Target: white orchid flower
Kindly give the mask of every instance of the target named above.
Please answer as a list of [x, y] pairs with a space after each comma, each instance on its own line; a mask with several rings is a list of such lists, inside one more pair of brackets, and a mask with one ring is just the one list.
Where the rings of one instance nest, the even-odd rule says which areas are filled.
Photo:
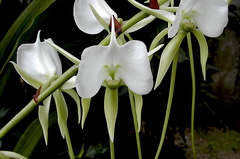
[[145, 94], [149, 93], [152, 88], [153, 83], [152, 79], [152, 75], [148, 58], [147, 53], [148, 53], [145, 44], [140, 41], [134, 40], [130, 41], [124, 45], [120, 46], [117, 42], [114, 31], [112, 31], [110, 44], [107, 46], [92, 46], [85, 49], [82, 54], [78, 73], [76, 79], [76, 86], [79, 96], [85, 98], [90, 98], [94, 96], [98, 91], [102, 85], [109, 86], [113, 82], [123, 83], [127, 85], [132, 91], [138, 94]]
[[[62, 73], [62, 67], [60, 59], [56, 50], [52, 47], [46, 42], [41, 42], [40, 39], [40, 32], [39, 30], [36, 41], [34, 44], [23, 44], [18, 48], [17, 55], [17, 64], [13, 62], [12, 62], [15, 68], [22, 78], [23, 80], [37, 89], [51, 78], [55, 76], [60, 76]], [[65, 89], [70, 89], [74, 87], [74, 85], [75, 77], [74, 77], [63, 85], [62, 88]], [[53, 40], [49, 39], [48, 40], [52, 42], [52, 41]]]
[[[111, 38], [110, 42], [108, 46], [92, 46], [87, 48], [82, 52], [81, 61], [79, 65], [78, 73], [76, 79], [76, 88], [79, 95], [81, 97], [84, 99], [93, 97], [99, 90], [102, 85], [106, 87], [105, 98], [104, 102], [105, 112], [110, 138], [113, 140], [114, 129], [117, 112], [118, 87], [125, 85], [132, 91], [137, 94], [142, 95], [146, 94], [150, 92], [153, 86], [153, 79], [150, 67], [150, 63], [148, 59], [147, 50], [145, 44], [140, 41], [134, 40], [130, 41], [123, 45], [119, 45], [115, 36], [114, 23], [112, 19], [112, 27]], [[83, 119], [85, 119], [86, 115], [83, 115]]]
[[[36, 42], [32, 44], [23, 44], [18, 48], [17, 53], [17, 64], [12, 62], [16, 70], [24, 81], [31, 85], [38, 90], [34, 98], [35, 102], [37, 102], [37, 98], [43, 89], [47, 87], [53, 83], [58, 77], [62, 75], [62, 65], [60, 59], [56, 50], [46, 41], [42, 42], [40, 40], [40, 30], [37, 36]], [[67, 142], [70, 142], [69, 135], [66, 124], [68, 115], [67, 106], [65, 100], [61, 91], [63, 91], [70, 95], [76, 102], [79, 110], [80, 110], [80, 100], [76, 92], [71, 88], [75, 87], [75, 80], [76, 76], [74, 76], [71, 78], [51, 95], [44, 100], [42, 105], [39, 106], [39, 118], [43, 131], [45, 139], [46, 145], [48, 138], [48, 126], [49, 112], [52, 95], [53, 96], [56, 104], [58, 117], [58, 122], [61, 134], [62, 134], [63, 138], [67, 137]], [[70, 152], [69, 153], [71, 158], [74, 157], [70, 147], [69, 148]], [[71, 146], [71, 143], [68, 143], [68, 146]], [[50, 38], [48, 41], [53, 42]]]
[[[99, 33], [105, 29], [105, 30], [109, 31], [109, 24], [111, 16], [114, 16], [117, 20], [118, 16], [117, 15], [104, 0], [75, 0], [74, 7], [74, 19], [79, 29], [84, 32], [88, 34], [95, 34]], [[141, 9], [150, 11], [150, 13], [154, 12], [154, 14], [152, 15], [156, 15], [162, 19], [166, 20], [167, 21], [173, 22], [175, 16], [174, 14], [164, 10], [152, 9], [149, 8], [142, 5], [137, 2], [128, 0], [132, 3]], [[137, 23], [128, 29], [127, 28], [126, 33], [129, 33], [134, 32], [142, 28], [153, 21], [153, 20], [157, 17], [151, 15], [141, 20]], [[168, 2], [164, 4], [162, 6], [166, 6], [170, 3]], [[125, 24], [129, 21], [124, 21]]]
[[196, 25], [200, 31], [205, 35], [209, 37], [218, 37], [223, 31], [223, 30], [227, 24], [228, 20], [228, 5], [226, 1], [224, 0], [181, 0], [179, 7], [176, 13], [176, 17], [171, 28], [169, 30], [168, 35], [170, 38], [176, 35], [176, 34], [181, 26], [186, 27], [186, 25], [191, 25], [194, 29]]
[[[114, 15], [115, 18], [117, 18], [117, 14], [111, 9], [105, 1], [106, 0], [75, 0], [74, 7], [74, 19], [79, 29], [84, 32], [88, 34], [95, 34], [99, 33], [105, 29], [107, 29], [108, 28], [111, 16]], [[99, 22], [99, 19], [104, 20]], [[96, 18], [96, 16], [101, 16], [98, 18]]]

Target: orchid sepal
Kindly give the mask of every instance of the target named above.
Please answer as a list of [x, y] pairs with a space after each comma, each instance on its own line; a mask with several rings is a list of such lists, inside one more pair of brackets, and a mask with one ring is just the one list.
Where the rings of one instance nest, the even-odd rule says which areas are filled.
[[164, 49], [160, 59], [160, 61], [157, 76], [156, 82], [154, 88], [155, 89], [159, 86], [165, 75], [173, 60], [177, 53], [182, 42], [184, 38], [187, 34], [187, 32], [180, 32], [182, 33], [178, 33], [167, 45]]
[[208, 55], [208, 45], [205, 37], [201, 31], [197, 29], [193, 30], [195, 31], [192, 31], [195, 36], [197, 39], [199, 44], [200, 50], [200, 61], [202, 70], [203, 78], [205, 81], [206, 79], [206, 66]]
[[39, 105], [38, 112], [38, 117], [42, 128], [45, 141], [46, 146], [48, 143], [48, 131], [49, 115], [50, 104], [52, 96], [51, 94], [50, 96], [49, 96], [43, 101], [43, 105]]
[[[163, 29], [153, 40], [151, 44], [149, 49], [150, 50], [148, 54], [150, 60], [152, 59], [152, 53], [150, 54], [150, 52], [155, 52], [157, 51], [156, 48], [159, 48], [158, 50], [163, 47], [163, 45], [159, 45], [158, 47], [157, 46], [159, 42], [168, 33], [168, 28]], [[159, 48], [159, 46], [162, 46]], [[156, 51], [155, 51], [156, 50]]]
[[80, 123], [81, 119], [81, 103], [80, 105], [81, 101], [80, 103], [80, 98], [74, 89], [68, 89], [64, 90], [61, 90], [66, 93], [70, 96], [72, 97], [72, 98], [75, 102], [77, 106], [78, 118], [78, 123]]
[[73, 159], [75, 158], [74, 155], [72, 147], [71, 140], [69, 134], [67, 125], [68, 111], [66, 102], [64, 97], [62, 93], [58, 88], [53, 94], [54, 99], [57, 111], [57, 119], [61, 134], [64, 140], [65, 138], [67, 143], [70, 158]]
[[98, 21], [103, 27], [106, 31], [110, 32], [109, 27], [109, 23], [106, 22], [97, 12], [94, 7], [90, 4], [89, 5], [90, 9], [91, 7], [92, 13], [93, 13], [95, 17]]
[[115, 125], [118, 109], [118, 90], [117, 88], [113, 89], [106, 87], [105, 91], [104, 102], [104, 110], [107, 123], [108, 130], [111, 141], [113, 142], [114, 139]]
[[132, 91], [133, 94], [135, 107], [137, 119], [138, 127], [138, 132], [140, 132], [141, 124], [141, 115], [143, 103], [143, 100], [142, 95], [137, 94], [133, 92]]
[[82, 110], [82, 116], [81, 125], [82, 129], [83, 129], [87, 115], [90, 107], [91, 99], [92, 98], [81, 98]]
[[57, 45], [53, 42], [48, 40], [43, 40], [48, 43], [60, 53], [68, 59], [75, 64], [79, 64], [80, 62], [80, 60], [65, 50]]
[[56, 106], [57, 109], [58, 123], [62, 137], [65, 139], [66, 134], [65, 125], [67, 123], [68, 113], [67, 105], [65, 100], [60, 90], [56, 90], [53, 94], [54, 99]]
[[34, 77], [30, 74], [17, 65], [15, 62], [11, 61], [10, 61], [13, 65], [15, 69], [21, 77], [22, 78], [29, 84], [33, 86], [34, 88], [38, 89], [42, 84], [42, 82], [38, 80], [38, 79]]

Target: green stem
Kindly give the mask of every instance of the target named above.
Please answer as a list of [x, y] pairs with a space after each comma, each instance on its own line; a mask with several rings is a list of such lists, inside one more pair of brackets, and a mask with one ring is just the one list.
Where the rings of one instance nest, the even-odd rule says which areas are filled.
[[111, 159], [115, 159], [115, 154], [114, 147], [114, 143], [111, 139], [110, 137], [109, 139], [110, 147], [110, 151]]
[[192, 48], [191, 35], [192, 34], [188, 33], [187, 38], [188, 47], [190, 63], [191, 72], [192, 84], [192, 103], [191, 120], [191, 136], [192, 146], [192, 150], [194, 157], [194, 159], [196, 159], [196, 154], [194, 142], [194, 121], [195, 105], [196, 89], [195, 73], [194, 64], [193, 53]]
[[133, 98], [133, 94], [131, 90], [129, 89], [128, 89], [130, 101], [132, 114], [133, 118], [135, 132], [136, 140], [137, 144], [138, 154], [139, 159], [143, 159], [142, 158], [141, 146], [140, 139], [138, 131], [138, 125], [135, 106], [134, 102], [135, 103]]
[[172, 102], [174, 91], [175, 82], [177, 66], [178, 58], [178, 53], [177, 53], [174, 58], [173, 60], [171, 76], [170, 86], [168, 100], [166, 112], [163, 128], [161, 138], [159, 144], [159, 146], [157, 152], [155, 156], [155, 159], [158, 159], [159, 156], [162, 148], [165, 137], [166, 132], [168, 124], [170, 113]]
[[38, 96], [38, 101], [37, 103], [33, 100], [30, 101], [22, 110], [7, 123], [0, 131], [0, 139], [4, 137], [6, 134], [8, 132], [23, 119], [30, 113], [32, 112], [34, 108], [51, 94], [74, 75], [77, 73], [78, 67], [75, 65], [74, 65], [61, 76], [51, 85], [43, 92]]
[[66, 130], [65, 134], [66, 132], [65, 136], [66, 134], [66, 140], [68, 148], [68, 152], [71, 159], [75, 159], [73, 150], [70, 137], [67, 125], [67, 123], [63, 126], [65, 126], [65, 132]]

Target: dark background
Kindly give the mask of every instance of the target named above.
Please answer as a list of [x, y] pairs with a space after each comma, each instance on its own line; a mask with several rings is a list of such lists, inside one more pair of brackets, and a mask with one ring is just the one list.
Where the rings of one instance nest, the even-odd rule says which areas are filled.
[[[197, 43], [193, 37], [193, 42], [197, 87], [195, 122], [196, 132], [204, 131], [205, 133], [215, 128], [225, 132], [229, 130], [240, 132], [240, 119], [239, 115], [240, 111], [239, 58], [240, 51], [239, 40], [239, 25], [240, 6], [238, 1], [233, 1], [233, 4], [229, 6], [229, 22], [222, 35], [216, 39], [207, 38], [209, 46], [209, 55], [207, 71], [207, 80], [203, 82], [199, 60], [199, 49]], [[79, 58], [83, 49], [89, 46], [98, 44], [104, 37], [107, 33], [104, 31], [97, 35], [88, 35], [80, 31], [75, 24], [73, 17], [73, 0], [58, 0], [41, 15], [36, 20], [32, 28], [21, 39], [22, 43], [34, 43], [38, 30], [41, 30], [41, 39], [52, 38], [55, 43]], [[191, 110], [191, 80], [190, 69], [186, 46], [186, 41], [184, 41], [181, 47], [181, 57], [178, 66], [175, 91], [174, 95], [169, 124], [161, 155], [162, 158], [191, 158], [191, 155], [187, 155], [190, 147], [185, 136], [190, 135], [185, 132], [190, 128]], [[109, 148], [105, 153], [104, 149], [109, 147], [109, 141], [103, 107], [104, 88], [102, 88], [98, 94], [92, 98], [90, 110], [83, 131], [77, 121], [76, 106], [71, 98], [66, 97], [68, 103], [69, 113], [68, 126], [74, 149], [75, 154], [78, 154], [83, 143], [86, 152], [90, 146], [94, 146], [94, 153], [100, 153], [94, 158], [110, 158], [109, 153]], [[170, 76], [168, 72], [159, 88], [147, 95], [143, 96], [144, 102], [142, 113], [142, 126], [140, 134], [142, 145], [143, 158], [153, 158], [156, 152], [161, 134], [165, 113], [168, 94]], [[137, 158], [137, 152], [132, 118], [128, 95], [124, 87], [119, 90], [124, 92], [119, 98], [119, 109], [116, 123], [115, 138], [115, 144], [116, 158]], [[30, 101], [36, 90], [20, 80], [19, 75], [13, 70], [6, 85], [4, 93], [0, 99], [0, 124], [1, 128]], [[33, 153], [31, 158], [35, 159], [48, 157], [51, 158], [67, 158], [67, 150], [66, 143], [61, 136], [56, 122], [49, 130], [49, 144], [46, 146], [43, 139], [41, 140]], [[0, 8], [0, 18], [1, 24], [0, 39], [2, 39], [11, 25], [28, 4], [25, 0], [21, 1], [17, 0], [3, 0]], [[3, 150], [12, 150], [24, 131], [32, 121], [37, 118], [37, 108], [27, 118], [22, 121], [2, 139], [0, 147]], [[164, 27], [165, 23], [158, 19], [137, 32], [131, 34], [133, 38], [144, 42], [149, 47], [154, 37]], [[123, 21], [129, 19], [139, 11], [126, 1], [117, 2], [108, 0], [107, 2]], [[156, 55], [151, 62], [154, 78], [155, 79], [159, 62], [159, 60]], [[73, 64], [60, 55], [62, 60], [64, 70], [67, 70]], [[234, 147], [234, 154], [240, 151], [240, 144]], [[176, 143], [178, 136], [183, 140], [180, 144]], [[51, 107], [51, 111], [55, 111], [54, 102]], [[207, 152], [212, 153], [207, 146]], [[169, 42], [166, 38], [164, 43]], [[162, 50], [157, 53], [160, 55]]]

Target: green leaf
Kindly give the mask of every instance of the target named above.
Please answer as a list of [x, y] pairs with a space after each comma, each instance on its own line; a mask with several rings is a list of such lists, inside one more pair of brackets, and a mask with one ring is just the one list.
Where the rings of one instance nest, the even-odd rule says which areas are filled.
[[[18, 142], [17, 143], [14, 149], [14, 152], [21, 154], [26, 157], [29, 158], [40, 140], [43, 136], [42, 128], [40, 124], [39, 119], [35, 119], [28, 127], [22, 135]], [[55, 122], [56, 124], [56, 112], [54, 112], [49, 115], [49, 127], [51, 127]]]
[[184, 38], [187, 34], [186, 32], [180, 32], [170, 41], [164, 49], [162, 54], [160, 60], [158, 71], [157, 77], [154, 89], [156, 89], [160, 84], [165, 75], [173, 60]]
[[19, 44], [20, 39], [25, 32], [30, 29], [34, 22], [35, 18], [49, 7], [52, 3], [56, 1], [57, 0], [33, 0], [19, 16], [12, 25], [2, 40], [0, 44], [0, 96], [1, 96], [4, 90], [6, 84], [10, 75], [12, 68], [12, 66], [7, 64], [14, 54]]
[[96, 155], [100, 154], [104, 154], [108, 149], [109, 148], [104, 146], [101, 144], [97, 144], [99, 145], [94, 146], [96, 145], [91, 145], [88, 149], [86, 153], [85, 157], [92, 158], [93, 159]]
[[107, 87], [106, 86], [104, 101], [104, 110], [107, 123], [108, 130], [111, 141], [113, 142], [114, 138], [114, 135], [115, 125], [118, 109], [118, 89], [111, 89]]
[[14, 53], [18, 45], [19, 40], [24, 33], [31, 27], [34, 22], [35, 18], [41, 13], [49, 7], [52, 3], [56, 1], [57, 0], [33, 0], [28, 6], [19, 16], [8, 31], [4, 37], [0, 44], [0, 57], [1, 69], [0, 74], [4, 68], [6, 64], [10, 59]]
[[14, 152], [8, 151], [0, 151], [0, 155], [1, 159], [27, 159], [27, 158]]
[[81, 99], [82, 107], [82, 112], [83, 110], [82, 117], [82, 124], [81, 125], [83, 129], [84, 125], [89, 109], [91, 100], [91, 98], [83, 98]]
[[200, 60], [202, 71], [202, 75], [203, 73], [204, 80], [206, 80], [206, 66], [208, 55], [208, 45], [206, 40], [205, 37], [200, 30], [195, 29], [191, 32], [193, 32], [197, 39], [200, 47]]

